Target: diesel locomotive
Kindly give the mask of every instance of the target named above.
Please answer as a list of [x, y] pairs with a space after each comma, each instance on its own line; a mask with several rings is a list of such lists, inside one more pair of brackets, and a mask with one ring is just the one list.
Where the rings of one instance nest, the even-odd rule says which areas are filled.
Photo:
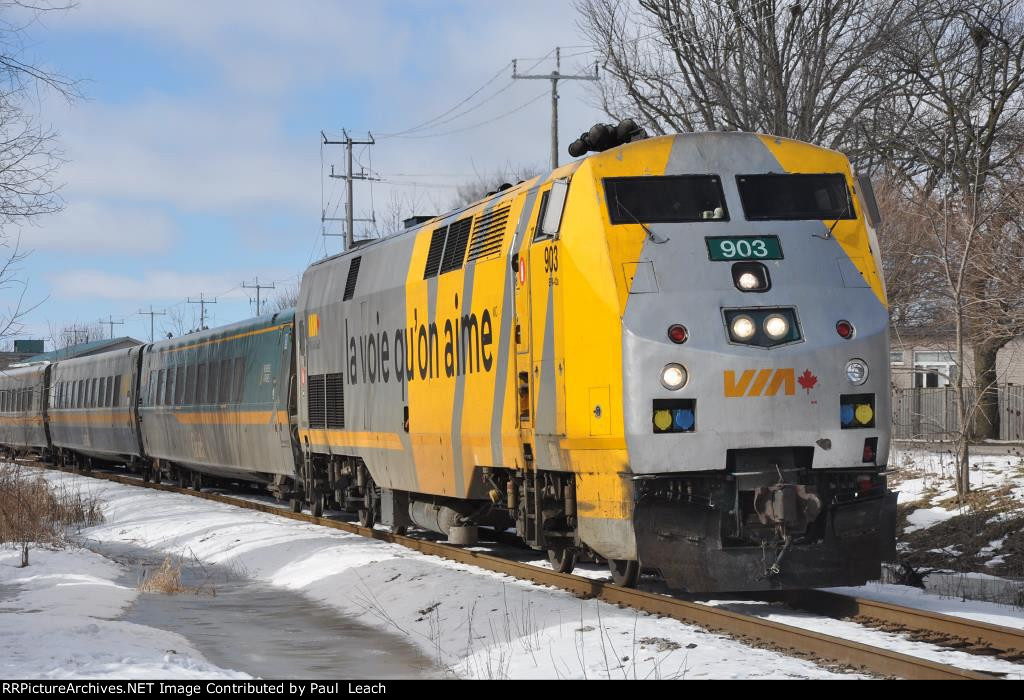
[[[473, 543], [481, 526], [514, 530], [527, 545], [547, 552], [553, 567], [570, 572], [580, 556], [607, 560], [615, 582], [633, 586], [642, 570], [660, 575], [674, 590], [741, 591], [858, 584], [878, 576], [881, 562], [894, 555], [895, 496], [885, 485], [890, 433], [887, 303], [874, 229], [879, 218], [868, 180], [855, 178], [845, 155], [805, 143], [750, 133], [702, 133], [629, 140], [394, 235], [317, 262], [305, 270], [295, 311], [133, 349], [0, 375], [0, 442], [13, 448], [40, 448], [59, 460], [103, 459], [135, 465], [152, 478], [233, 478], [264, 482], [275, 495], [319, 514], [329, 507], [355, 511], [362, 523], [440, 531], [455, 543]], [[99, 436], [104, 430], [121, 431], [120, 441]]]

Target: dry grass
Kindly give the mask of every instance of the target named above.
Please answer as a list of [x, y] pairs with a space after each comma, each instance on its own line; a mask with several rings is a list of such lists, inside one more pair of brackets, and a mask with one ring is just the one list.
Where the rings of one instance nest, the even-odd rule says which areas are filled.
[[71, 533], [85, 527], [103, 522], [102, 508], [95, 497], [83, 495], [80, 491], [50, 484], [40, 474], [16, 464], [0, 464], [0, 544], [16, 544], [22, 547], [22, 566], [28, 566], [28, 552], [31, 545], [60, 547], [65, 545]]
[[147, 593], [159, 593], [167, 595], [187, 594], [196, 595], [215, 595], [215, 591], [212, 585], [190, 586], [184, 585], [182, 581], [182, 561], [168, 554], [158, 569], [143, 572], [142, 578], [138, 585], [139, 591]]

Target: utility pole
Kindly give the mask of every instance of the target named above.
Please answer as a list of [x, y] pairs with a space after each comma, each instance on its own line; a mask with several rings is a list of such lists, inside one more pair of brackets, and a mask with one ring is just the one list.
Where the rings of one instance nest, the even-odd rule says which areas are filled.
[[190, 298], [186, 299], [188, 303], [200, 305], [200, 317], [199, 330], [203, 330], [205, 327], [205, 305], [218, 303], [216, 299], [210, 300], [206, 300], [201, 292], [200, 296], [200, 300], [193, 300]]
[[557, 86], [559, 80], [581, 80], [594, 81], [598, 80], [598, 66], [595, 61], [593, 75], [564, 75], [560, 73], [560, 48], [556, 46], [556, 70], [546, 75], [523, 75], [517, 73], [517, 59], [513, 59], [513, 79], [531, 79], [550, 80], [552, 92], [551, 152], [551, 166], [553, 170], [558, 167], [558, 95]]
[[[322, 224], [329, 221], [345, 221], [346, 228], [343, 234], [345, 241], [345, 250], [351, 250], [354, 246], [354, 223], [358, 221], [375, 222], [375, 218], [363, 219], [354, 219], [353, 194], [353, 184], [355, 180], [379, 180], [366, 173], [364, 169], [358, 174], [353, 174], [353, 145], [375, 145], [375, 141], [369, 132], [367, 141], [356, 141], [348, 134], [347, 130], [342, 129], [344, 139], [340, 141], [329, 140], [325, 133], [321, 132], [323, 145], [343, 145], [346, 149], [346, 175], [336, 175], [332, 166], [329, 177], [337, 179], [345, 179], [347, 190], [346, 215], [344, 219], [327, 216], [326, 210], [322, 210]], [[337, 235], [324, 232], [323, 236]]]
[[157, 312], [153, 311], [152, 304], [149, 311], [139, 310], [137, 313], [140, 315], [150, 315], [151, 319], [151, 323], [150, 342], [154, 342], [154, 317], [157, 315], [166, 315], [166, 312]]
[[252, 288], [256, 289], [256, 315], [259, 316], [261, 312], [260, 289], [275, 289], [275, 284], [271, 283], [268, 285], [264, 284], [260, 284], [257, 276], [253, 284], [249, 284], [243, 281], [241, 286], [244, 288]]
[[118, 321], [116, 322], [112, 320], [112, 315], [108, 315], [108, 320], [106, 321], [100, 320], [99, 323], [105, 325], [110, 325], [110, 339], [113, 339], [113, 325], [122, 325], [125, 323], [124, 320]]

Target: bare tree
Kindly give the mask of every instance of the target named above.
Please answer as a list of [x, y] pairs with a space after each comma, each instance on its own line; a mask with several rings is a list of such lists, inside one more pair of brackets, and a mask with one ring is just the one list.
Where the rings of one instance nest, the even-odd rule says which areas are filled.
[[885, 52], [894, 34], [908, 20], [906, 3], [881, 0], [819, 0], [784, 2], [773, 0], [577, 0], [581, 26], [604, 61], [606, 79], [599, 83], [601, 107], [614, 119], [633, 117], [657, 133], [715, 130], [742, 130], [795, 138], [856, 153], [857, 135], [894, 90], [902, 77], [885, 66]]
[[167, 311], [166, 320], [162, 325], [162, 329], [165, 333], [167, 338], [182, 336], [195, 331], [198, 324], [198, 320], [193, 312], [190, 321], [187, 316], [187, 310], [180, 305], [176, 306], [168, 307]]
[[457, 187], [452, 203], [453, 207], [458, 208], [468, 205], [484, 197], [490, 192], [496, 191], [505, 184], [513, 184], [530, 179], [546, 171], [545, 167], [524, 165], [514, 166], [509, 163], [488, 173], [477, 173], [476, 179], [463, 183]]
[[435, 193], [428, 193], [421, 189], [414, 187], [407, 190], [392, 189], [383, 205], [374, 212], [374, 221], [370, 232], [377, 238], [383, 238], [401, 232], [404, 228], [404, 221], [412, 216], [425, 215], [435, 215], [441, 213], [446, 209], [439, 200]]
[[[940, 3], [929, 0], [913, 0], [912, 21], [903, 28], [887, 53], [892, 68], [907, 77], [894, 108], [901, 128], [868, 134], [878, 151], [888, 154], [891, 174], [902, 176], [906, 188], [919, 200], [943, 203], [942, 221], [955, 216], [959, 234], [948, 237], [959, 246], [953, 312], [962, 318], [964, 338], [974, 351], [973, 380], [981, 394], [971, 425], [975, 437], [999, 437], [996, 355], [1001, 348], [1024, 331], [1024, 313], [1020, 310], [1024, 287], [1019, 271], [1021, 262], [1019, 181], [1024, 170], [1024, 15], [1018, 0], [954, 0]], [[963, 345], [956, 358], [964, 376]], [[963, 488], [969, 487], [963, 457]]]
[[290, 283], [278, 288], [277, 292], [271, 303], [271, 312], [278, 312], [293, 308], [295, 307], [298, 301], [299, 293], [299, 283]]
[[27, 29], [46, 13], [69, 9], [73, 4], [62, 2], [6, 0], [0, 2], [0, 249], [0, 289], [17, 289], [11, 300], [0, 312], [0, 340], [21, 331], [20, 320], [32, 309], [23, 306], [28, 283], [21, 277], [19, 264], [27, 254], [18, 237], [9, 233], [9, 227], [33, 223], [40, 217], [58, 211], [62, 206], [55, 174], [63, 161], [55, 132], [41, 123], [38, 116], [40, 96], [45, 92], [55, 93], [70, 100], [79, 96], [77, 83], [26, 59]]
[[77, 345], [100, 340], [106, 338], [106, 332], [102, 324], [96, 323], [73, 323], [64, 325], [57, 329], [51, 324], [49, 328], [49, 339], [53, 350], [61, 350]]

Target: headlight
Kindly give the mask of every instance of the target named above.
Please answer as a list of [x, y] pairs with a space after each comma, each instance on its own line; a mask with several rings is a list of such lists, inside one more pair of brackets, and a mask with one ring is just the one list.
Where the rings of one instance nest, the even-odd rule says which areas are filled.
[[868, 377], [869, 372], [867, 363], [863, 360], [859, 359], [851, 359], [846, 366], [846, 375], [849, 381], [855, 385], [861, 385], [865, 383]]
[[675, 363], [670, 363], [664, 367], [661, 377], [661, 383], [669, 390], [677, 390], [681, 388], [686, 384], [688, 376], [686, 370], [682, 365]]
[[757, 276], [750, 272], [744, 272], [738, 278], [737, 283], [740, 288], [744, 290], [751, 290], [760, 288], [762, 285], [761, 281]]
[[756, 325], [751, 317], [745, 315], [735, 316], [732, 322], [731, 330], [734, 338], [741, 341], [746, 341], [752, 338], [756, 331]]
[[778, 340], [785, 337], [789, 332], [790, 324], [781, 314], [772, 314], [765, 319], [764, 324], [764, 331], [772, 340]]

